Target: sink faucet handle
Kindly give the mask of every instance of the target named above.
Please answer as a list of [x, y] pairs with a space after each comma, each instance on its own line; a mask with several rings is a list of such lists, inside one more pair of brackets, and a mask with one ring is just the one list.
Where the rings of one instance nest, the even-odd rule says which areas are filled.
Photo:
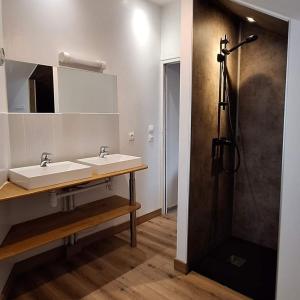
[[101, 150], [104, 151], [105, 151], [111, 147], [107, 146], [101, 146], [100, 148], [100, 152]]
[[48, 163], [51, 163], [51, 158], [50, 160], [48, 156], [52, 155], [51, 153], [47, 152], [43, 152], [41, 156], [41, 162], [40, 166], [42, 167], [46, 167]]
[[48, 152], [43, 152], [41, 156], [41, 159], [47, 159], [48, 157], [49, 156], [53, 154]]
[[99, 156], [102, 158], [109, 154], [107, 150], [107, 149], [111, 148], [108, 146], [101, 146], [100, 149]]

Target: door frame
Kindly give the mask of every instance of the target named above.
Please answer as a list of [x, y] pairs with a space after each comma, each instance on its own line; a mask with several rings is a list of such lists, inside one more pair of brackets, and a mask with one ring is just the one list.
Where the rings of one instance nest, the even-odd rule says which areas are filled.
[[161, 61], [160, 68], [160, 122], [159, 120], [160, 128], [160, 135], [161, 137], [160, 142], [160, 158], [161, 156], [160, 163], [160, 193], [162, 212], [163, 215], [166, 215], [168, 211], [167, 205], [166, 192], [166, 69], [167, 65], [181, 63], [180, 56], [175, 58], [169, 59]]

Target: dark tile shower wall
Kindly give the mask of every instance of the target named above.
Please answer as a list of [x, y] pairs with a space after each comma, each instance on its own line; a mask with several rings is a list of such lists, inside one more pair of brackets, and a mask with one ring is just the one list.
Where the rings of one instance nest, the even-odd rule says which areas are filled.
[[241, 167], [236, 177], [234, 200], [233, 231], [234, 236], [268, 247], [277, 249], [277, 242], [279, 221], [282, 148], [286, 66], [287, 54], [287, 39], [275, 33], [270, 32], [250, 23], [242, 23], [242, 36], [245, 37], [251, 34], [256, 34], [260, 37], [256, 42], [243, 47], [241, 51], [241, 66], [239, 112], [239, 143], [241, 147], [242, 160]]
[[[192, 133], [191, 156], [190, 187], [188, 249], [188, 255], [190, 266], [200, 259], [217, 243], [222, 241], [231, 235], [232, 225], [233, 176], [223, 173], [218, 176], [212, 175], [211, 142], [213, 138], [217, 136], [217, 122], [219, 65], [216, 59], [219, 52], [219, 41], [226, 33], [233, 45], [238, 41], [238, 24], [233, 16], [214, 5], [212, 1], [194, 1], [194, 38], [193, 61], [193, 84], [192, 107]], [[236, 92], [237, 72], [237, 53], [230, 55], [228, 64], [233, 93]], [[222, 136], [228, 136], [227, 120], [226, 113], [222, 111]], [[232, 165], [232, 155], [227, 154], [224, 161], [228, 165]]]

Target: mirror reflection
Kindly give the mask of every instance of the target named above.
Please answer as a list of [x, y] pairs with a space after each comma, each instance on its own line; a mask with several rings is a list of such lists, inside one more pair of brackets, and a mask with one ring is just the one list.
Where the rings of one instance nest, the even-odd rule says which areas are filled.
[[23, 62], [7, 60], [5, 64], [8, 111], [12, 113], [117, 113], [117, 76], [90, 71], [59, 66], [55, 67]]

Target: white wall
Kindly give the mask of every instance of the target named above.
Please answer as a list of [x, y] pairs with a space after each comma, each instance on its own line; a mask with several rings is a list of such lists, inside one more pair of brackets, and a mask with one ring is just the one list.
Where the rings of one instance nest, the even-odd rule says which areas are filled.
[[300, 273], [300, 261], [299, 257], [300, 241], [300, 220], [299, 216], [300, 210], [300, 204], [299, 200], [300, 190], [300, 185], [299, 168], [300, 160], [299, 155], [300, 151], [299, 132], [300, 123], [299, 116], [300, 112], [299, 91], [300, 65], [299, 57], [300, 49], [300, 22], [293, 19], [290, 24], [287, 83], [287, 89], [285, 109], [284, 149], [283, 158], [282, 183], [281, 210], [279, 253], [279, 260], [277, 298], [279, 300], [295, 300], [299, 299], [300, 291], [299, 279]]
[[[0, 155], [0, 186], [5, 183], [7, 175], [7, 169], [9, 165], [9, 137], [8, 126], [7, 107], [5, 83], [5, 71], [3, 66], [0, 66]], [[0, 244], [8, 232], [11, 223], [10, 219], [9, 208], [9, 204], [5, 203], [0, 203]], [[11, 262], [0, 262], [0, 291], [1, 291], [10, 273], [12, 266]], [[3, 47], [2, 20], [1, 17], [2, 10], [2, 6], [0, 1], [0, 47]]]
[[161, 47], [161, 60], [173, 59], [180, 57], [180, 32], [181, 0], [175, 0], [167, 4], [162, 7], [161, 33], [162, 40]]
[[[7, 169], [9, 165], [9, 143], [8, 122], [8, 118], [7, 113], [0, 113], [0, 173], [0, 187], [5, 183], [7, 176]], [[8, 232], [11, 223], [10, 214], [10, 207], [8, 203], [0, 203], [0, 244]], [[0, 262], [0, 292], [3, 287], [10, 272], [12, 265], [10, 262]], [[0, 101], [4, 100], [1, 97]]]
[[0, 154], [1, 152], [0, 159], [0, 186], [6, 181], [7, 177], [7, 169], [9, 166], [9, 155], [10, 157], [9, 148], [9, 143], [8, 122], [8, 118], [7, 113], [1, 113], [0, 111]]
[[177, 253], [176, 258], [185, 263], [187, 262], [187, 245], [188, 223], [189, 184], [190, 172], [190, 154], [191, 132], [191, 121], [192, 87], [192, 57], [193, 35], [193, 0], [181, 0], [181, 7], [181, 67], [180, 100], [180, 110], [179, 151], [178, 199], [177, 228]]
[[[6, 92], [5, 83], [6, 85], [5, 76], [5, 68], [4, 66], [0, 66], [0, 89], [0, 112], [7, 112], [7, 107]], [[2, 12], [2, 1], [0, 1], [0, 46], [1, 48], [4, 47], [3, 34]]]
[[[0, 92], [0, 112], [7, 112], [7, 105], [5, 84], [5, 68], [4, 66], [0, 66], [0, 81], [1, 85]], [[2, 1], [0, 1], [0, 46], [1, 48], [4, 47], [3, 27], [2, 16]]]
[[48, 152], [52, 153], [51, 159], [54, 161], [73, 160], [84, 157], [96, 156], [99, 151], [100, 144], [110, 145], [112, 153], [119, 152], [119, 136], [118, 132], [119, 122], [119, 114], [9, 114], [9, 124], [11, 155], [11, 167], [20, 167], [28, 165], [40, 164], [40, 157], [42, 152]]

